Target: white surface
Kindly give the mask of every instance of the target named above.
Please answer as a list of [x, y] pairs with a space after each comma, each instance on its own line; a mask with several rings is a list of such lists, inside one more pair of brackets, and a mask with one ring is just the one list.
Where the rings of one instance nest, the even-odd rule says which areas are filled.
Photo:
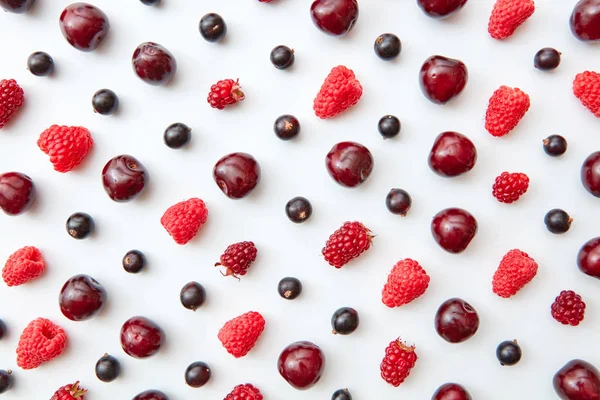
[[[8, 399], [48, 399], [59, 386], [79, 379], [89, 391], [86, 400], [127, 399], [144, 390], [157, 387], [173, 399], [222, 399], [236, 384], [250, 382], [262, 389], [266, 399], [328, 399], [337, 388], [349, 387], [355, 399], [428, 399], [440, 384], [453, 380], [467, 386], [474, 399], [556, 399], [551, 383], [553, 374], [571, 358], [583, 358], [600, 367], [597, 339], [600, 329], [598, 281], [579, 273], [574, 259], [581, 244], [599, 234], [598, 199], [586, 193], [579, 180], [580, 165], [589, 153], [599, 148], [598, 120], [573, 97], [570, 86], [575, 73], [600, 66], [598, 48], [579, 42], [569, 32], [568, 20], [574, 1], [539, 1], [535, 15], [506, 42], [493, 41], [485, 31], [492, 0], [471, 0], [455, 18], [445, 21], [429, 20], [411, 0], [362, 0], [358, 24], [346, 38], [328, 37], [313, 27], [308, 11], [310, 0], [280, 0], [268, 5], [252, 0], [189, 1], [165, 0], [160, 8], [145, 7], [136, 0], [94, 0], [110, 16], [111, 34], [95, 53], [82, 53], [69, 46], [58, 29], [58, 16], [68, 1], [42, 0], [28, 15], [0, 14], [0, 35], [3, 39], [0, 78], [15, 78], [25, 89], [28, 105], [0, 134], [0, 171], [19, 170], [32, 176], [38, 189], [37, 206], [17, 218], [0, 215], [2, 261], [22, 245], [38, 245], [48, 263], [47, 274], [35, 282], [13, 289], [0, 284], [0, 316], [10, 327], [10, 335], [0, 343], [0, 368], [14, 369], [17, 387], [2, 397]], [[32, 318], [49, 317], [67, 330], [71, 342], [65, 355], [33, 371], [18, 370], [14, 353], [20, 332]], [[94, 151], [76, 171], [62, 175], [53, 170], [47, 156], [36, 147], [37, 135], [53, 123], [86, 126], [94, 134]], [[462, 59], [469, 68], [469, 81], [462, 95], [444, 107], [431, 104], [419, 91], [417, 76], [422, 62], [433, 53]], [[330, 69], [341, 63], [353, 69], [365, 90], [356, 108], [333, 120], [321, 121], [312, 114], [312, 100]], [[289, 342], [308, 339], [321, 346], [328, 360], [322, 381], [308, 392], [296, 391], [279, 376], [276, 366], [278, 354]], [[437, 133], [454, 129], [472, 138], [480, 156], [474, 171], [457, 179], [443, 179], [431, 173], [425, 160]], [[71, 322], [61, 315], [56, 299], [63, 282], [76, 273], [88, 273], [105, 285], [110, 299], [102, 314], [87, 322]], [[324, 157], [334, 143], [351, 139], [368, 146], [377, 161], [372, 176], [359, 189], [344, 189], [333, 182], [324, 169]], [[111, 201], [103, 191], [99, 173], [108, 159], [123, 152], [137, 157], [147, 167], [152, 180], [142, 197], [125, 205]], [[233, 150], [252, 153], [262, 165], [262, 182], [250, 197], [236, 202], [225, 197], [211, 179], [214, 161]], [[501, 84], [520, 87], [531, 96], [532, 107], [521, 123], [507, 138], [495, 139], [484, 130], [483, 117], [489, 96]], [[381, 288], [392, 265], [406, 256], [418, 260], [433, 278], [424, 297], [399, 309], [387, 309], [380, 301]], [[465, 253], [454, 256], [441, 250], [431, 238], [429, 223], [435, 212], [450, 206], [464, 207], [477, 217], [479, 232]], [[346, 220], [361, 220], [377, 235], [372, 250], [340, 271], [328, 266], [319, 254], [325, 241]], [[476, 307], [482, 321], [477, 335], [463, 344], [449, 345], [432, 329], [435, 310], [445, 299], [459, 295]], [[537, 260], [541, 268], [536, 279], [511, 300], [501, 299], [491, 292], [491, 278], [502, 256], [512, 248], [521, 248]], [[166, 207], [195, 195], [207, 201], [210, 218], [194, 242], [178, 247], [158, 222]], [[129, 60], [136, 45], [153, 40], [167, 47], [177, 58], [178, 72], [173, 84], [159, 88], [144, 84], [133, 74]], [[168, 342], [154, 358], [138, 361], [124, 354], [118, 341], [121, 324], [134, 314], [148, 316], [164, 328]], [[239, 361], [226, 353], [216, 338], [224, 321], [250, 310], [261, 311], [268, 327], [250, 354]], [[409, 379], [397, 389], [379, 378], [379, 364], [388, 343], [398, 336], [416, 344], [419, 360]], [[222, 277], [213, 265], [229, 243], [252, 239], [259, 249], [259, 258], [241, 282]], [[585, 321], [577, 328], [563, 327], [550, 317], [549, 306], [561, 289], [575, 289], [589, 305]], [[532, 180], [528, 193], [514, 205], [501, 205], [490, 195], [494, 177], [505, 170], [526, 172]], [[212, 110], [205, 101], [210, 85], [223, 78], [239, 78], [247, 100], [225, 111]], [[206, 43], [197, 32], [198, 19], [207, 12], [219, 12], [228, 24], [227, 40], [220, 44]], [[354, 306], [361, 315], [361, 326], [352, 336], [332, 336], [329, 317], [340, 306]], [[69, 214], [79, 211], [89, 212], [98, 224], [95, 236], [78, 242], [67, 235], [63, 226]], [[397, 33], [404, 45], [399, 60], [387, 64], [375, 57], [372, 46], [376, 36], [387, 31]], [[179, 305], [179, 289], [190, 280], [200, 281], [207, 289], [208, 303], [195, 314]], [[176, 152], [162, 144], [163, 129], [179, 120], [194, 128], [190, 148]], [[383, 200], [391, 187], [402, 187], [413, 195], [414, 207], [405, 219], [388, 214]], [[119, 115], [107, 117], [92, 113], [91, 94], [104, 87], [114, 90], [122, 100]], [[112, 384], [103, 384], [94, 377], [94, 363], [106, 351], [121, 360], [124, 374]], [[311, 221], [294, 226], [284, 215], [285, 202], [298, 194], [308, 197], [315, 207]], [[555, 207], [565, 208], [576, 221], [564, 236], [551, 235], [541, 222], [546, 211]], [[283, 143], [272, 132], [273, 121], [282, 113], [296, 114], [303, 128], [298, 140]], [[502, 369], [495, 358], [495, 347], [500, 341], [517, 338], [525, 354], [518, 366]], [[189, 362], [205, 360], [214, 371], [210, 383], [202, 389], [187, 388], [182, 377]], [[25, 69], [27, 55], [42, 49], [55, 58], [56, 76], [37, 78]], [[556, 72], [542, 73], [532, 67], [533, 54], [546, 45], [561, 50], [564, 59]], [[147, 273], [128, 275], [120, 267], [123, 254], [134, 247], [144, 251], [150, 261]], [[290, 71], [278, 71], [269, 64], [269, 50], [282, 43], [296, 50], [296, 64]], [[556, 132], [567, 137], [570, 146], [564, 157], [554, 160], [542, 152], [541, 139]], [[298, 276], [305, 286], [302, 296], [293, 302], [280, 299], [275, 288], [283, 276]], [[375, 130], [379, 117], [396, 113], [403, 125], [400, 137], [384, 142]]]

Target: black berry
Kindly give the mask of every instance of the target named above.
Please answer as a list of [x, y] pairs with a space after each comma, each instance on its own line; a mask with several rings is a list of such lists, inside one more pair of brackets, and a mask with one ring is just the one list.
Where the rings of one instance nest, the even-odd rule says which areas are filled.
[[95, 371], [97, 378], [103, 382], [111, 382], [115, 380], [119, 375], [121, 370], [119, 361], [114, 357], [110, 355], [106, 354], [98, 360], [95, 367]]
[[199, 25], [199, 29], [200, 33], [204, 39], [210, 42], [217, 42], [223, 39], [224, 36], [226, 35], [227, 29], [226, 23], [220, 15], [214, 13], [210, 13], [203, 16], [200, 21]]
[[544, 218], [544, 222], [548, 230], [553, 233], [557, 234], [561, 234], [567, 232], [570, 228], [572, 222], [572, 218], [564, 211], [560, 209], [552, 209], [546, 214]]
[[209, 380], [211, 376], [211, 371], [209, 367], [206, 363], [202, 362], [194, 362], [188, 366], [185, 372], [185, 378], [186, 382], [190, 387], [197, 388], [204, 386]]
[[144, 268], [146, 264], [146, 260], [145, 256], [141, 251], [137, 250], [131, 250], [125, 254], [122, 261], [122, 265], [126, 272], [131, 273], [138, 273]]
[[159, 5], [157, 4], [159, 4], [161, 0], [140, 0], [142, 4], [149, 6]]
[[286, 214], [291, 221], [295, 223], [300, 223], [304, 222], [310, 218], [312, 214], [312, 206], [310, 202], [304, 197], [299, 196], [292, 199], [287, 203], [285, 208]]
[[6, 333], [7, 328], [4, 322], [0, 319], [0, 341], [3, 338]]
[[379, 121], [378, 125], [378, 129], [381, 136], [385, 139], [393, 138], [399, 133], [401, 128], [401, 124], [398, 118], [392, 115], [387, 115], [382, 117]]
[[103, 89], [98, 91], [93, 95], [92, 102], [93, 107], [94, 111], [102, 115], [110, 115], [117, 111], [119, 104], [119, 100], [116, 94], [112, 91], [108, 89]]
[[278, 285], [278, 292], [281, 297], [285, 299], [292, 300], [297, 298], [301, 294], [302, 290], [302, 285], [301, 281], [296, 278], [292, 277], [286, 277], [281, 279]]
[[380, 58], [384, 60], [390, 60], [396, 58], [400, 53], [402, 48], [400, 39], [396, 35], [389, 33], [378, 36], [374, 44], [374, 48], [376, 55]]
[[386, 206], [389, 211], [394, 214], [405, 216], [411, 208], [412, 200], [410, 195], [404, 190], [395, 188], [390, 190], [390, 191], [386, 197]]
[[333, 393], [331, 400], [352, 400], [352, 397], [348, 389], [340, 389]]
[[549, 156], [556, 157], [561, 155], [565, 153], [567, 149], [567, 142], [565, 138], [559, 135], [549, 135], [543, 142], [543, 146], [544, 150]]
[[281, 45], [276, 47], [271, 51], [270, 58], [272, 64], [278, 69], [286, 69], [291, 66], [292, 66], [295, 60], [294, 50], [284, 45]]
[[40, 76], [41, 77], [49, 75], [53, 71], [54, 67], [54, 62], [51, 56], [44, 52], [35, 52], [28, 57], [27, 64], [29, 71], [36, 76]]
[[331, 323], [333, 330], [334, 334], [348, 335], [354, 332], [357, 328], [359, 324], [359, 317], [357, 311], [352, 308], [348, 307], [344, 307], [337, 310], [333, 315], [331, 319]]
[[522, 357], [522, 353], [521, 349], [516, 340], [514, 341], [505, 341], [499, 344], [496, 350], [496, 355], [501, 365], [506, 366], [512, 366], [518, 363]]
[[206, 297], [206, 293], [204, 287], [200, 284], [196, 282], [189, 282], [181, 289], [180, 296], [180, 300], [182, 305], [186, 308], [190, 310], [194, 311], [201, 306], [205, 301]]
[[276, 136], [282, 140], [289, 140], [295, 137], [299, 134], [300, 130], [300, 126], [299, 122], [297, 118], [291, 115], [282, 115], [276, 119], [273, 128]]
[[191, 138], [191, 129], [186, 125], [182, 123], [174, 123], [167, 128], [164, 133], [164, 142], [169, 148], [174, 149], [178, 149], [183, 147], [187, 145]]
[[83, 239], [89, 236], [93, 232], [95, 225], [93, 218], [89, 215], [85, 213], [73, 213], [68, 219], [66, 223], [66, 228], [69, 235], [76, 239]]
[[0, 370], [0, 394], [1, 394], [9, 390], [13, 386], [13, 382], [12, 371]]
[[537, 69], [544, 70], [552, 70], [558, 67], [560, 63], [561, 59], [561, 53], [556, 50], [552, 48], [543, 48], [537, 52], [534, 58], [534, 65]]

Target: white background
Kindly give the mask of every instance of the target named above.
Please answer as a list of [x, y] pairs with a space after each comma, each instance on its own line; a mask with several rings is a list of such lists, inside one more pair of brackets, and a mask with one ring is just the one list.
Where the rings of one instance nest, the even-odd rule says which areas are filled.
[[[599, 149], [599, 122], [570, 92], [575, 73], [600, 67], [598, 47], [575, 40], [567, 25], [574, 1], [538, 1], [535, 14], [508, 40], [497, 42], [487, 35], [487, 19], [494, 3], [490, 0], [472, 0], [452, 19], [440, 22], [426, 17], [412, 0], [361, 0], [358, 24], [344, 38], [328, 37], [314, 27], [309, 16], [310, 0], [275, 0], [271, 5], [252, 0], [164, 0], [162, 7], [146, 7], [136, 0], [94, 0], [110, 18], [111, 32], [98, 50], [88, 54], [73, 49], [61, 35], [57, 20], [67, 1], [42, 0], [26, 15], [0, 13], [1, 78], [16, 78], [26, 92], [26, 107], [0, 133], [0, 171], [20, 171], [31, 175], [38, 190], [37, 205], [20, 217], [0, 215], [1, 261], [23, 245], [39, 246], [49, 266], [46, 274], [35, 282], [12, 289], [0, 284], [0, 315], [11, 331], [0, 343], [0, 368], [13, 369], [17, 385], [4, 399], [48, 399], [59, 386], [81, 379], [89, 400], [127, 399], [148, 388], [162, 389], [173, 399], [222, 399], [236, 384], [250, 382], [259, 387], [267, 399], [328, 399], [337, 388], [349, 387], [355, 399], [428, 399], [438, 386], [451, 380], [466, 385], [474, 399], [555, 399], [551, 377], [569, 360], [580, 357], [600, 367], [598, 336], [600, 329], [600, 282], [579, 272], [575, 260], [579, 247], [599, 233], [598, 199], [585, 192], [579, 180], [580, 166], [589, 153]], [[31, 372], [16, 368], [15, 349], [20, 332], [29, 321], [42, 315], [65, 327], [71, 341], [65, 355]], [[54, 123], [88, 127], [95, 141], [94, 150], [76, 171], [60, 175], [35, 144], [40, 132]], [[430, 103], [420, 92], [417, 76], [422, 62], [433, 53], [461, 59], [469, 68], [469, 81], [462, 95], [444, 107]], [[340, 63], [352, 68], [365, 89], [361, 101], [351, 111], [324, 122], [313, 116], [312, 101], [329, 70]], [[324, 350], [328, 361], [321, 381], [308, 392], [296, 391], [280, 377], [275, 366], [281, 349], [297, 340], [312, 340]], [[456, 130], [473, 139], [480, 157], [474, 170], [458, 179], [443, 179], [430, 172], [426, 160], [434, 138], [444, 130]], [[104, 284], [110, 298], [101, 314], [87, 322], [71, 322], [61, 315], [56, 298], [63, 283], [76, 273], [88, 273]], [[358, 189], [346, 189], [333, 182], [324, 168], [324, 156], [336, 142], [355, 140], [370, 148], [376, 161], [373, 175]], [[212, 179], [212, 166], [221, 156], [234, 151], [250, 152], [262, 166], [262, 182], [249, 197], [236, 201], [225, 198]], [[152, 179], [141, 197], [126, 204], [112, 202], [102, 189], [100, 173], [106, 161], [119, 154], [132, 154], [146, 166]], [[511, 135], [497, 140], [485, 131], [483, 118], [490, 94], [502, 84], [519, 87], [531, 96], [531, 109]], [[381, 289], [393, 264], [406, 256], [418, 260], [431, 276], [431, 286], [422, 298], [399, 309], [387, 309], [381, 302]], [[339, 271], [328, 265], [319, 254], [328, 236], [346, 220], [360, 220], [377, 234], [372, 250]], [[464, 207], [476, 216], [480, 230], [465, 253], [447, 254], [434, 243], [430, 231], [431, 216], [449, 206]], [[447, 344], [435, 332], [432, 319], [438, 306], [453, 295], [464, 298], [480, 313], [480, 330], [470, 341], [456, 345]], [[491, 278], [502, 256], [513, 247], [528, 252], [540, 265], [538, 277], [510, 300], [498, 298], [491, 290]], [[168, 206], [194, 196], [206, 201], [211, 215], [198, 237], [186, 246], [175, 245], [158, 221]], [[130, 59], [136, 45], [153, 40], [167, 47], [178, 60], [175, 81], [164, 87], [150, 87], [133, 74]], [[164, 328], [168, 340], [157, 356], [134, 361], [121, 350], [118, 336], [122, 323], [133, 315], [146, 315]], [[244, 359], [234, 359], [221, 347], [216, 334], [225, 321], [251, 309], [263, 313], [267, 328], [254, 349]], [[419, 359], [407, 382], [395, 389], [379, 378], [379, 364], [388, 343], [399, 336], [416, 345]], [[213, 265], [228, 244], [251, 239], [259, 248], [259, 258], [241, 282], [221, 276]], [[585, 321], [577, 328], [562, 326], [550, 317], [550, 305], [561, 289], [575, 289], [589, 305]], [[531, 189], [514, 205], [499, 204], [490, 194], [494, 177], [504, 171], [528, 173]], [[239, 78], [247, 100], [224, 111], [212, 110], [205, 101], [210, 85], [223, 78]], [[227, 37], [221, 44], [206, 43], [198, 33], [198, 19], [207, 12], [221, 13], [228, 25]], [[358, 309], [362, 324], [352, 336], [331, 335], [330, 316], [342, 305]], [[76, 242], [63, 228], [69, 214], [80, 211], [92, 214], [98, 226], [94, 237]], [[163, 145], [162, 133], [168, 125], [179, 120], [193, 127], [193, 140], [186, 150], [174, 151]], [[179, 289], [190, 280], [200, 281], [207, 289], [208, 303], [194, 314], [179, 305]], [[374, 38], [387, 31], [400, 36], [404, 50], [395, 62], [382, 62], [373, 53]], [[403, 187], [413, 195], [413, 208], [406, 219], [388, 213], [383, 200], [390, 188]], [[119, 357], [124, 371], [116, 382], [103, 385], [94, 375], [95, 362], [105, 351]], [[122, 102], [118, 115], [103, 116], [92, 113], [91, 95], [100, 88], [114, 89]], [[294, 225], [284, 215], [285, 202], [298, 194], [308, 197], [315, 208], [310, 222]], [[298, 116], [302, 126], [300, 137], [290, 142], [279, 141], [272, 132], [273, 121], [284, 112]], [[27, 55], [40, 49], [55, 57], [56, 75], [38, 79], [26, 70]], [[563, 236], [550, 234], [543, 225], [544, 213], [557, 206], [568, 211], [575, 220], [570, 231]], [[182, 376], [188, 363], [205, 360], [214, 372], [210, 383], [198, 390], [187, 387]], [[516, 367], [500, 367], [494, 355], [498, 342], [518, 338], [525, 354]], [[563, 52], [562, 64], [555, 72], [538, 72], [531, 62], [536, 51], [549, 45]], [[134, 247], [144, 251], [149, 261], [147, 273], [129, 276], [120, 266], [123, 254]], [[282, 43], [296, 50], [296, 64], [288, 71], [277, 71], [269, 62], [270, 49]], [[402, 120], [402, 132], [396, 139], [383, 141], [376, 130], [378, 118], [390, 112]], [[294, 301], [282, 300], [275, 289], [283, 276], [298, 276], [305, 286], [301, 297]], [[557, 132], [569, 140], [568, 152], [557, 160], [544, 155], [541, 139]]]

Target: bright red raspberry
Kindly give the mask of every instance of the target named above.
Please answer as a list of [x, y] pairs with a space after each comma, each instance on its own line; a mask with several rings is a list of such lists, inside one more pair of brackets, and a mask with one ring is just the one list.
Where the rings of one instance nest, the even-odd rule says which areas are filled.
[[36, 247], [30, 246], [26, 246], [13, 253], [8, 259], [2, 271], [2, 278], [9, 287], [21, 285], [35, 279], [44, 273], [46, 265], [41, 253]]
[[89, 131], [85, 128], [76, 126], [74, 127], [53, 125], [41, 133], [37, 143], [38, 147], [46, 154], [48, 155], [56, 171], [64, 173], [72, 170], [80, 164], [93, 146], [93, 140]]
[[584, 71], [584, 72], [577, 74], [573, 82], [573, 94], [579, 99], [583, 105], [591, 111], [596, 117], [600, 118], [600, 73], [589, 71]]
[[527, 191], [529, 184], [529, 179], [527, 175], [523, 173], [512, 173], [504, 172], [496, 178], [492, 190], [493, 196], [500, 202], [508, 204], [515, 202]]
[[506, 254], [501, 261], [494, 275], [492, 284], [494, 293], [503, 298], [508, 298], [514, 295], [536, 276], [538, 269], [538, 264], [527, 254], [517, 249], [513, 249]]
[[411, 259], [405, 259], [398, 262], [393, 268], [388, 277], [387, 282], [384, 286], [382, 293], [382, 302], [390, 308], [402, 306], [411, 302], [424, 294], [429, 285], [430, 279], [425, 270], [420, 266], [418, 262]]
[[44, 318], [38, 318], [29, 323], [22, 333], [19, 340], [17, 350], [17, 365], [23, 369], [27, 370], [36, 368], [42, 364], [51, 360], [59, 356], [65, 350], [67, 343], [67, 335], [63, 329], [49, 320]]
[[490, 98], [485, 118], [485, 128], [490, 134], [496, 137], [500, 137], [505, 135], [515, 128], [528, 110], [530, 106], [530, 100], [529, 96], [518, 88], [511, 88], [506, 86], [502, 86], [496, 90]]
[[325, 80], [319, 92], [314, 100], [313, 108], [317, 117], [324, 119], [333, 117], [339, 114], [357, 104], [362, 95], [362, 87], [359, 81], [357, 80], [353, 71], [344, 66], [338, 66], [333, 68]]
[[233, 244], [228, 246], [220, 258], [220, 262], [216, 263], [215, 266], [222, 266], [226, 268], [226, 272], [223, 276], [232, 276], [239, 279], [239, 276], [244, 276], [251, 265], [255, 261], [257, 254], [257, 249], [253, 242], [246, 241]]
[[241, 384], [243, 385], [238, 385], [226, 396], [224, 400], [263, 400], [263, 396], [259, 390], [259, 389], [255, 387], [251, 384]]
[[0, 81], [0, 129], [2, 129], [23, 104], [24, 100], [24, 94], [23, 90], [13, 78], [8, 80], [4, 79]]
[[245, 96], [241, 89], [237, 79], [235, 82], [232, 78], [219, 81], [211, 87], [207, 100], [211, 107], [221, 110], [230, 105], [244, 100]]
[[563, 290], [555, 300], [551, 307], [551, 313], [554, 319], [565, 325], [577, 326], [584, 318], [586, 305], [582, 300], [581, 296], [570, 290], [567, 291]]
[[488, 25], [488, 31], [492, 38], [497, 39], [504, 39], [510, 37], [520, 25], [526, 21], [535, 12], [535, 5], [533, 0], [497, 0], [493, 8]]
[[263, 331], [265, 327], [265, 321], [262, 315], [257, 312], [252, 311], [241, 315], [225, 323], [218, 333], [218, 337], [226, 351], [236, 358], [244, 357], [254, 346]]
[[418, 357], [415, 351], [415, 346], [408, 346], [398, 338], [390, 343], [385, 350], [385, 355], [380, 365], [381, 377], [388, 383], [397, 388], [408, 377], [418, 358]]
[[187, 243], [195, 237], [199, 230], [206, 221], [208, 216], [208, 210], [204, 202], [198, 198], [191, 198], [191, 199], [177, 203], [166, 210], [161, 219], [161, 223], [177, 244], [183, 245]]
[[73, 384], [69, 384], [62, 387], [56, 391], [50, 400], [84, 400], [84, 396], [87, 392], [87, 390], [80, 387], [78, 381]]
[[336, 268], [340, 268], [353, 259], [357, 257], [370, 248], [373, 237], [371, 231], [359, 222], [345, 222], [342, 227], [335, 231], [329, 238], [325, 246], [322, 250], [322, 253], [328, 263]]

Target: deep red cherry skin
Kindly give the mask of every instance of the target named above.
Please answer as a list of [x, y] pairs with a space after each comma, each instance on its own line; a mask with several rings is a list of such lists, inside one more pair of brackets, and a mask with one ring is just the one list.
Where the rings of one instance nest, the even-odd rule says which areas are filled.
[[431, 169], [440, 176], [451, 177], [458, 176], [471, 170], [475, 165], [477, 158], [477, 152], [475, 147], [469, 138], [459, 133], [458, 132], [444, 132], [438, 135], [430, 152], [428, 162]]
[[588, 156], [584, 162], [581, 168], [581, 179], [582, 183], [586, 190], [596, 197], [600, 197], [600, 151], [596, 151]]
[[577, 261], [578, 268], [584, 273], [590, 276], [600, 279], [600, 236], [590, 240], [584, 244], [578, 252]]
[[468, 80], [468, 72], [466, 66], [462, 61], [437, 55], [428, 58], [424, 63], [420, 71], [419, 78], [421, 89], [426, 98], [437, 104], [444, 104], [460, 94], [464, 88]]
[[140, 393], [133, 398], [133, 400], [169, 400], [168, 396], [164, 393], [162, 391], [156, 390], [148, 390], [141, 393]]
[[0, 0], [0, 6], [6, 11], [14, 13], [19, 14], [26, 12], [33, 4], [35, 0]]
[[456, 298], [451, 298], [443, 303], [439, 308], [435, 317], [435, 327], [438, 334], [445, 340], [450, 343], [459, 343], [465, 341], [473, 336], [477, 332], [479, 325], [479, 318], [477, 313], [473, 307], [462, 299]]
[[364, 182], [371, 174], [374, 164], [374, 160], [370, 151], [364, 146], [355, 142], [341, 142], [333, 146], [333, 147], [327, 155], [326, 160], [326, 166], [330, 176], [342, 186], [353, 188]]
[[78, 2], [67, 6], [60, 15], [59, 24], [63, 35], [72, 46], [81, 51], [88, 52], [95, 50], [101, 43], [108, 33], [110, 26], [108, 18], [104, 12], [95, 6], [86, 3]]
[[155, 354], [160, 348], [165, 338], [164, 333], [160, 327], [152, 321], [144, 317], [137, 316], [131, 318], [125, 322], [121, 330], [120, 340], [123, 350], [129, 355], [135, 358], [146, 358]]
[[311, 16], [314, 24], [322, 31], [328, 34], [337, 36], [345, 34], [351, 30], [358, 19], [359, 11], [357, 0], [315, 0], [311, 6]]
[[561, 399], [566, 400], [600, 400], [600, 372], [591, 364], [582, 360], [573, 360], [564, 365], [555, 375], [553, 379], [553, 385], [556, 392]]
[[582, 41], [595, 41], [600, 40], [600, 0], [580, 0], [575, 6], [570, 18], [570, 25], [571, 31], [575, 37]]
[[417, 3], [422, 10], [429, 16], [433, 18], [440, 19], [446, 18], [454, 14], [460, 10], [467, 2], [467, 0], [417, 0]]
[[102, 309], [107, 297], [106, 291], [101, 284], [91, 277], [87, 275], [80, 274], [72, 277], [65, 283], [61, 290], [59, 297], [59, 303], [61, 311], [66, 318], [75, 321], [82, 321], [90, 319], [94, 316]]
[[239, 152], [232, 153], [221, 158], [216, 164], [213, 170], [213, 177], [218, 186], [227, 197], [234, 199], [239, 199], [248, 195], [256, 186], [260, 182], [261, 174], [260, 166], [254, 157], [246, 153]]
[[120, 155], [110, 160], [103, 169], [102, 174], [102, 180], [105, 191], [111, 199], [117, 202], [123, 202], [131, 200], [138, 196], [144, 188], [148, 178], [148, 174], [144, 166], [138, 160], [131, 156], [127, 155]]
[[138, 77], [148, 84], [156, 86], [165, 84], [171, 80], [175, 74], [177, 69], [177, 64], [175, 59], [171, 52], [159, 44], [151, 42], [146, 42], [139, 45], [134, 52], [132, 58], [132, 63], [134, 71]]
[[310, 388], [316, 384], [321, 376], [325, 366], [325, 357], [320, 348], [311, 342], [302, 341], [293, 343], [286, 347], [279, 356], [278, 365], [279, 374], [293, 387], [300, 390], [305, 390]]
[[432, 234], [436, 242], [445, 250], [451, 253], [459, 253], [465, 250], [477, 232], [477, 220], [468, 212], [459, 208], [449, 208], [439, 212], [433, 219], [431, 225]]
[[472, 400], [472, 398], [466, 389], [461, 385], [454, 383], [447, 383], [440, 386], [433, 395], [431, 400]]
[[33, 203], [35, 196], [35, 188], [33, 182], [29, 176], [18, 172], [8, 172], [6, 173], [0, 174], [0, 207], [5, 214], [13, 216], [21, 214], [28, 210]]

